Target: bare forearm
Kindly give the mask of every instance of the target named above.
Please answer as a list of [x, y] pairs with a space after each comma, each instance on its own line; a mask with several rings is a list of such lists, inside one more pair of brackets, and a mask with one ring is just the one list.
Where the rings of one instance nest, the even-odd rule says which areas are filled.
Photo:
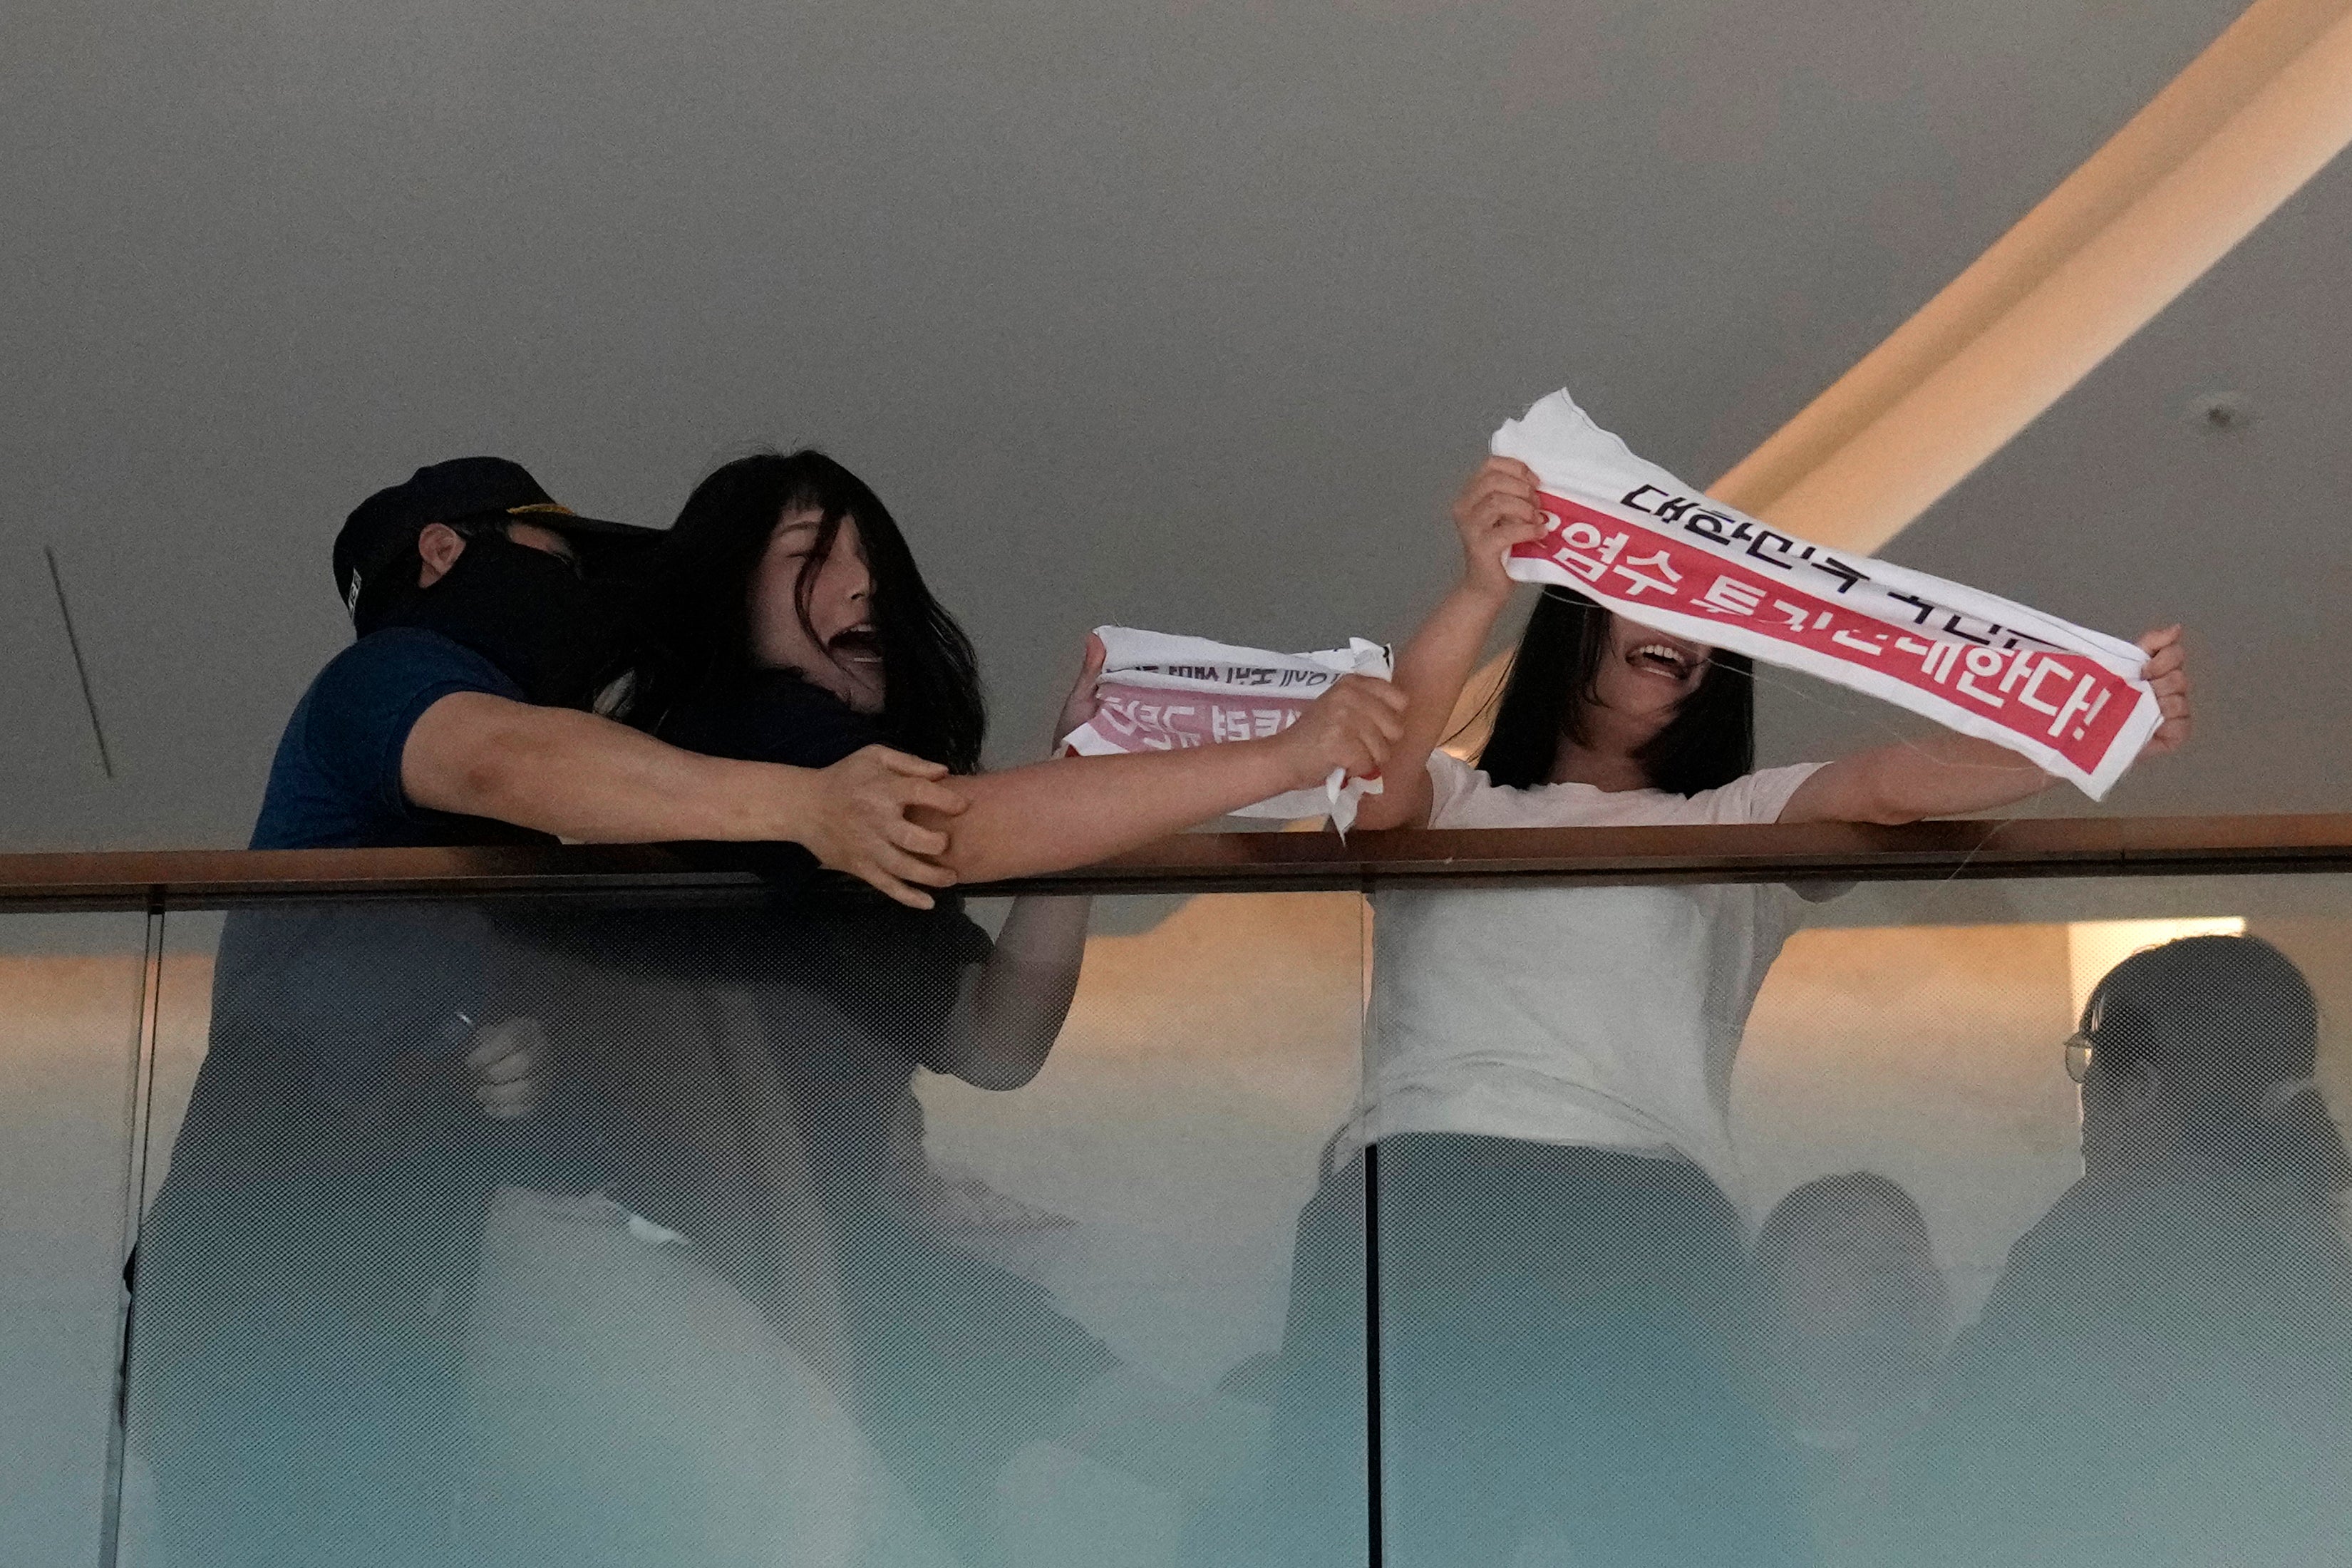
[[942, 860], [964, 882], [992, 880], [1075, 868], [1130, 849], [1297, 786], [1275, 741], [1248, 741], [1173, 752], [1060, 759], [955, 781], [970, 803], [965, 813], [945, 826], [951, 842]]
[[1031, 1080], [1042, 1067], [1066, 1018], [1080, 976], [1091, 899], [1073, 897], [1027, 897], [1014, 900], [991, 956], [959, 998], [950, 1071], [982, 1088], [1017, 1089]]
[[1937, 736], [1924, 743], [1888, 748], [1895, 759], [1890, 769], [1890, 814], [1899, 820], [1917, 820], [1932, 816], [1959, 815], [2011, 805], [2042, 792], [2056, 782], [2053, 776], [2012, 751], [1980, 739], [1955, 734]]
[[2024, 757], [1989, 742], [1952, 733], [1877, 748], [1826, 765], [1801, 786], [1780, 816], [1781, 822], [1856, 821], [1892, 825], [1991, 809], [2022, 801], [2056, 781]]
[[1429, 809], [1428, 781], [1423, 760], [1443, 742], [1448, 721], [1507, 595], [1499, 596], [1465, 583], [1454, 587], [1426, 619], [1401, 655], [1393, 679], [1409, 700], [1403, 732], [1381, 795], [1364, 797], [1359, 807], [1358, 825], [1369, 830], [1423, 824]]
[[431, 809], [491, 818], [582, 842], [790, 838], [804, 771], [717, 759], [678, 750], [606, 719], [566, 710], [534, 707], [478, 693], [458, 693], [435, 703], [412, 729], [402, 760], [402, 785], [412, 803]]

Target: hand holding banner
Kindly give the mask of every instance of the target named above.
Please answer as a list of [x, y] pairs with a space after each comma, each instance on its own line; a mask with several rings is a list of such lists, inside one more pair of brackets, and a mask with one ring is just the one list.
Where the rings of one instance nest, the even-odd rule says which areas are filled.
[[[1362, 638], [1352, 639], [1349, 648], [1292, 655], [1227, 646], [1205, 639], [1105, 626], [1095, 630], [1105, 652], [1096, 690], [1098, 704], [1093, 717], [1064, 739], [1065, 749], [1082, 755], [1180, 750], [1224, 742], [1269, 738], [1290, 727], [1311, 703], [1348, 674], [1390, 677], [1389, 650]], [[1360, 797], [1381, 792], [1379, 779], [1354, 779], [1336, 768], [1320, 790], [1294, 790], [1239, 810], [1234, 816], [1291, 819], [1328, 816], [1343, 834], [1352, 825]]]
[[1634, 623], [1818, 676], [1890, 701], [1956, 730], [2010, 748], [2101, 800], [2162, 721], [2157, 697], [2140, 676], [2147, 658], [2137, 647], [1972, 589], [1871, 558], [1837, 555], [1718, 503], [1636, 455], [1559, 391], [1496, 431], [1490, 449], [1526, 463], [1538, 474], [1549, 526], [1541, 540], [1515, 547], [1507, 569], [1516, 580], [1570, 586]]

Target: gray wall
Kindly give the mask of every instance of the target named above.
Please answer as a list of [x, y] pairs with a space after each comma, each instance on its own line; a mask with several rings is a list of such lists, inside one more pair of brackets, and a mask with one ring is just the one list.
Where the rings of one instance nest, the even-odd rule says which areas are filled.
[[[92, 5], [14, 0], [0, 17], [0, 843], [19, 847], [241, 843], [278, 728], [308, 677], [346, 636], [324, 567], [332, 524], [359, 497], [429, 459], [488, 449], [520, 457], [573, 505], [661, 522], [707, 467], [752, 442], [821, 442], [872, 479], [982, 647], [1007, 759], [1036, 747], [1087, 626], [1115, 619], [1289, 647], [1405, 631], [1451, 564], [1441, 508], [1496, 420], [1563, 381], [1645, 452], [1703, 480], [1741, 455], [1969, 261], [2195, 54], [2238, 8], [2234, 0], [1793, 0], [1103, 5], [327, 0]], [[2215, 515], [2215, 505], [2326, 487], [2347, 208], [2336, 181], [1922, 526], [1895, 553], [2123, 631], [2158, 613], [2200, 624], [2216, 697], [2298, 722], [2273, 690], [2283, 620], [2321, 626], [2326, 577], [2274, 566], [2333, 529]], [[2116, 805], [2240, 808], [2332, 799], [2325, 741], [2290, 732], [2260, 779], [2226, 756], [2183, 762]], [[2197, 445], [2174, 405], [2212, 378], [2245, 384], [2267, 416], [2237, 448]], [[101, 777], [39, 550], [62, 563], [119, 776]], [[1868, 731], [1879, 716], [1775, 700], [1776, 746]]]

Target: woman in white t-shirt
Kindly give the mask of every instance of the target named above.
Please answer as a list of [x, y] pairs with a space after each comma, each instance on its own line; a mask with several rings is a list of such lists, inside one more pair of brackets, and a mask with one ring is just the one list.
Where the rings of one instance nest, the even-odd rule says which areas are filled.
[[[1380, 1504], [1385, 1560], [1402, 1568], [1502, 1563], [1527, 1551], [1618, 1567], [1790, 1561], [1796, 1539], [1734, 1346], [1753, 1318], [1726, 1114], [1731, 1067], [1751, 1004], [1795, 919], [1797, 895], [1780, 885], [1712, 885], [1383, 892], [1376, 900], [1374, 974], [1362, 1101], [1335, 1141], [1319, 1192], [1301, 1219], [1268, 1501], [1255, 1545], [1288, 1562], [1361, 1560], [1368, 1516], [1362, 1489], [1367, 1272], [1378, 1289]], [[1403, 654], [1396, 677], [1411, 703], [1399, 758], [1428, 754], [1426, 769], [1392, 769], [1386, 794], [1364, 800], [1359, 827], [1585, 826], [1844, 820], [1890, 824], [2008, 805], [2049, 785], [2052, 778], [2006, 749], [1949, 733], [1822, 763], [1753, 772], [1752, 672], [1748, 659], [1637, 626], [1563, 589], [1547, 589], [1522, 637], [1489, 740], [1474, 768], [1433, 748], [1512, 586], [1503, 559], [1543, 530], [1532, 470], [1499, 457], [1478, 469], [1454, 509], [1467, 569]], [[2166, 717], [2148, 751], [2173, 750], [2189, 727], [2179, 627], [2142, 639]], [[1377, 1251], [1368, 1271], [1364, 1217], [1370, 1191]]]

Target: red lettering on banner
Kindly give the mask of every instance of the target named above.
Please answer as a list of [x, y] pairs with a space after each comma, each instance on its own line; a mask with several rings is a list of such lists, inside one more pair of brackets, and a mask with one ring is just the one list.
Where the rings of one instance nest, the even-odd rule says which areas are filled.
[[2093, 771], [2137, 701], [2127, 679], [2094, 658], [2038, 645], [1994, 649], [1958, 625], [1927, 626], [1934, 605], [1923, 605], [1916, 619], [1900, 626], [1794, 585], [1781, 563], [1748, 551], [1769, 573], [1696, 544], [1672, 529], [1619, 517], [1547, 493], [1540, 494], [1550, 524], [1543, 538], [1515, 547], [1512, 554], [1567, 570], [1590, 592], [1638, 621], [1644, 608], [1667, 608], [1700, 620], [1715, 619], [1969, 705], [1979, 716], [2061, 752], [2086, 772]]
[[1132, 686], [1112, 682], [1097, 687], [1098, 707], [1092, 724], [1100, 735], [1129, 749], [1171, 751], [1225, 742], [1266, 738], [1291, 726], [1314, 699], [1307, 697], [1255, 696], [1245, 693], [1221, 694]]

